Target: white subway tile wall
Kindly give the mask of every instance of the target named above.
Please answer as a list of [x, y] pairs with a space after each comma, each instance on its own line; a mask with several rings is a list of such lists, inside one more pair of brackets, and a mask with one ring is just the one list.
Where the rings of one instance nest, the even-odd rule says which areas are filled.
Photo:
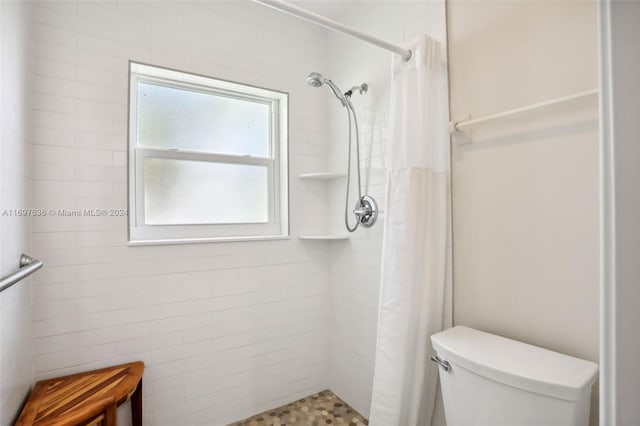
[[[326, 32], [250, 2], [120, 2], [48, 1], [35, 4], [31, 27], [35, 41], [35, 74], [33, 84], [33, 207], [48, 209], [127, 209], [127, 132], [128, 60], [132, 60], [290, 92], [290, 210], [292, 239], [282, 241], [127, 247], [127, 220], [125, 216], [89, 217], [46, 216], [33, 219], [33, 254], [45, 261], [46, 267], [35, 276], [33, 290], [35, 380], [135, 360], [143, 360], [147, 366], [144, 377], [144, 425], [225, 424], [286, 403], [329, 387], [329, 246], [322, 243], [300, 242], [296, 234], [327, 231], [328, 190], [301, 186], [297, 174], [327, 169], [328, 154], [325, 92], [309, 88], [304, 79], [309, 72], [326, 68]], [[118, 415], [125, 424], [129, 423], [125, 405]]]
[[[0, 158], [1, 165], [0, 188], [0, 275], [5, 275], [17, 269], [21, 252], [30, 253], [30, 232], [31, 220], [25, 216], [15, 216], [15, 209], [28, 208], [31, 186], [29, 167], [29, 80], [32, 64], [28, 54], [31, 44], [28, 27], [29, 23], [29, 5], [23, 2], [1, 1], [0, 6]], [[32, 369], [32, 354], [31, 279], [27, 278], [0, 294], [0, 425], [12, 424], [30, 388], [33, 376]]]
[[[33, 324], [29, 307], [30, 287], [24, 285], [19, 302], [2, 297], [1, 409], [2, 425], [11, 421], [31, 381], [138, 359], [145, 361], [144, 418], [146, 425], [224, 424], [286, 403], [328, 387], [366, 416], [369, 408], [375, 350], [382, 220], [371, 230], [359, 230], [349, 242], [299, 242], [297, 235], [342, 231], [343, 180], [329, 184], [298, 181], [298, 174], [346, 167], [345, 113], [325, 91], [310, 89], [304, 79], [310, 71], [324, 71], [345, 87], [365, 81], [371, 85], [370, 94], [355, 100], [361, 122], [363, 185], [384, 207], [384, 157], [388, 138], [389, 54], [352, 39], [337, 35], [249, 2], [120, 2], [49, 1], [33, 3], [28, 29], [33, 38], [33, 64], [31, 100], [30, 133], [33, 200], [21, 200], [22, 205], [47, 210], [48, 214], [13, 226], [9, 245], [3, 234], [2, 263], [13, 260], [6, 247], [23, 250], [33, 240], [33, 254], [47, 263], [32, 281]], [[126, 216], [75, 216], [77, 209], [123, 209], [127, 207], [127, 75], [129, 59], [290, 92], [290, 195], [291, 239], [283, 241], [128, 247]], [[424, 31], [438, 34], [444, 41], [444, 3], [395, 2], [391, 4], [369, 4], [366, 14], [340, 13], [342, 20], [380, 37], [399, 43]], [[29, 195], [27, 175], [15, 165], [26, 163], [25, 143], [6, 144], [3, 124], [2, 160], [3, 164], [2, 207], [7, 206], [5, 162], [10, 158], [14, 179], [23, 179], [27, 189], [13, 192], [13, 197]], [[126, 405], [118, 411], [121, 422], [130, 424]], [[359, 10], [358, 3], [343, 3], [342, 11]], [[26, 73], [4, 81], [25, 82], [30, 75]], [[27, 122], [26, 117], [9, 116], [19, 126]], [[3, 318], [14, 317], [9, 335]], [[3, 60], [6, 55], [3, 26]]]

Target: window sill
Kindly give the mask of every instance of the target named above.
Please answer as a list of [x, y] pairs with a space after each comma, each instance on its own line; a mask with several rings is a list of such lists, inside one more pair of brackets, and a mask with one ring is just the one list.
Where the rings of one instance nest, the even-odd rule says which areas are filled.
[[271, 235], [269, 236], [257, 236], [235, 237], [207, 238], [172, 239], [162, 240], [144, 240], [128, 241], [126, 245], [130, 247], [141, 246], [168, 245], [190, 244], [207, 243], [236, 242], [265, 241], [276, 240], [287, 240], [292, 238], [288, 235]]

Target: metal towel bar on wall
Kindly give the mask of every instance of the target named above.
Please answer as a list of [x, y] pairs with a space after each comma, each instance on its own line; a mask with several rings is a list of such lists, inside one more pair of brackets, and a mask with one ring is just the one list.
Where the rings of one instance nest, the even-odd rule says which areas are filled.
[[0, 293], [38, 270], [43, 266], [43, 262], [25, 254], [21, 254], [19, 265], [19, 269], [1, 278], [0, 283]]

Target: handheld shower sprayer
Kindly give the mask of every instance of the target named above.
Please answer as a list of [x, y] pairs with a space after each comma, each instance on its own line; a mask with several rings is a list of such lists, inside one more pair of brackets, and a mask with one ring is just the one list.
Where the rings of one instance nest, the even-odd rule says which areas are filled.
[[307, 82], [311, 87], [320, 87], [326, 84], [343, 106], [346, 106], [346, 101], [339, 88], [330, 80], [323, 77], [320, 73], [313, 72], [308, 75]]
[[307, 78], [307, 82], [310, 86], [314, 87], [318, 87], [322, 86], [324, 78], [323, 78], [321, 74], [315, 72], [311, 72]]
[[365, 83], [353, 87], [343, 94], [339, 88], [331, 80], [326, 78], [322, 74], [315, 72], [311, 72], [307, 78], [307, 82], [310, 86], [315, 87], [320, 87], [324, 85], [327, 85], [334, 95], [341, 103], [343, 106], [347, 107], [347, 99], [345, 98], [350, 98], [354, 92], [358, 92], [362, 95], [366, 94], [368, 90], [368, 85]]
[[[313, 87], [320, 87], [326, 84], [332, 92], [346, 109], [348, 114], [349, 133], [348, 134], [348, 163], [345, 208], [345, 226], [349, 232], [354, 232], [360, 224], [365, 227], [371, 227], [376, 221], [378, 212], [377, 205], [373, 197], [366, 195], [362, 195], [360, 174], [359, 135], [358, 123], [355, 110], [351, 101], [352, 94], [357, 91], [362, 95], [366, 94], [369, 86], [365, 83], [355, 86], [343, 94], [339, 88], [331, 80], [324, 78], [320, 73], [312, 72], [307, 78], [307, 83]], [[354, 124], [356, 140], [356, 146], [355, 150], [356, 156], [358, 198], [353, 213], [356, 217], [356, 224], [351, 228], [348, 217], [351, 168], [352, 138], [352, 114]]]

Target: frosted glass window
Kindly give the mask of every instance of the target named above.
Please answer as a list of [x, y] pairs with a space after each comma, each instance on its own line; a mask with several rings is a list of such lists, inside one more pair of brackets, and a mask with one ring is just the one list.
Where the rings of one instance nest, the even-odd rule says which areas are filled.
[[150, 225], [189, 224], [198, 224], [265, 223], [269, 220], [268, 180], [267, 167], [232, 164], [226, 164], [154, 158], [145, 158], [144, 167], [145, 222]]
[[176, 242], [228, 241], [285, 238], [289, 235], [288, 210], [288, 95], [282, 92], [138, 63], [130, 62], [129, 129], [129, 241], [133, 244], [164, 244]]
[[172, 88], [140, 81], [138, 85], [138, 144], [143, 146], [234, 155], [247, 155], [259, 157], [270, 157], [270, 124], [271, 120], [270, 105], [246, 99], [236, 99], [232, 97], [181, 88]]

